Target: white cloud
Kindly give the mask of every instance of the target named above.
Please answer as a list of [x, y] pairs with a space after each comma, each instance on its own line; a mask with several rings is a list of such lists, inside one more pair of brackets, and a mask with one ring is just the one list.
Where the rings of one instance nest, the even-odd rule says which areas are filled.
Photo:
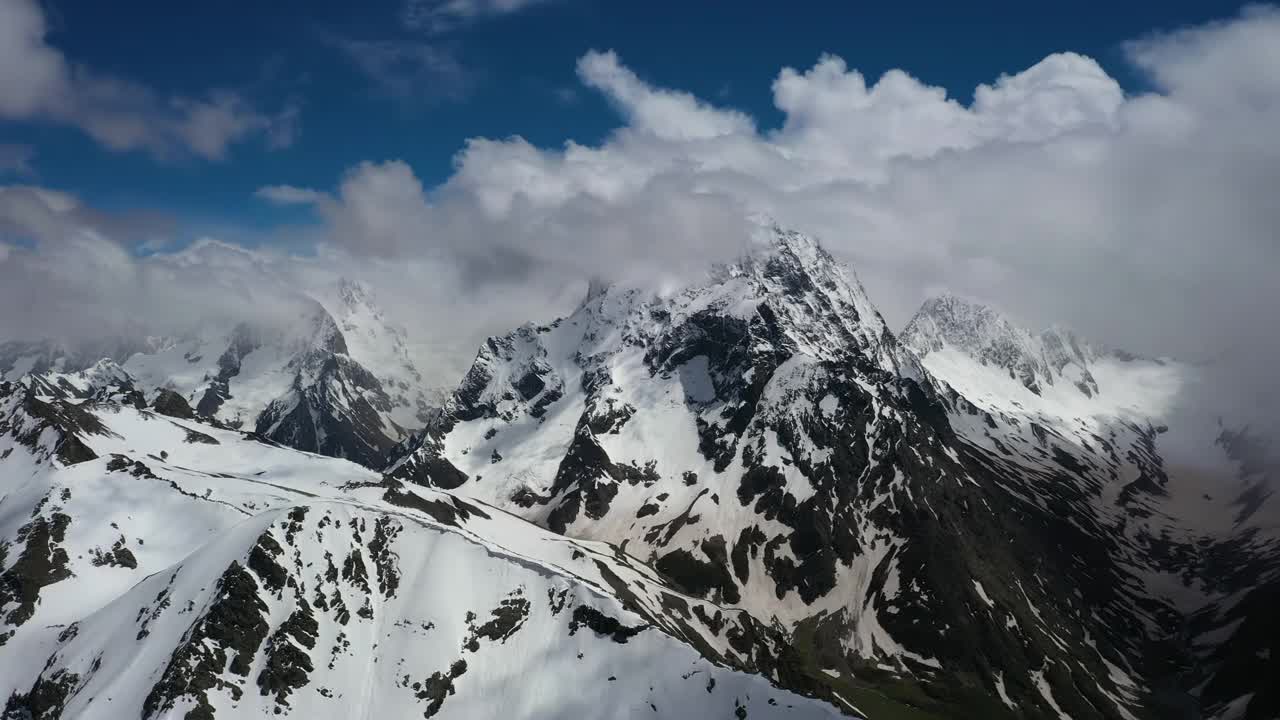
[[45, 43], [45, 18], [39, 7], [29, 0], [5, 0], [0, 6], [0, 89], [0, 113], [7, 117], [20, 117], [33, 115], [42, 111], [54, 101], [54, 96], [62, 85], [66, 83], [70, 70], [63, 56]]
[[539, 148], [520, 138], [470, 139], [456, 157], [453, 175], [439, 187], [427, 187], [404, 161], [365, 163], [350, 170], [332, 194], [293, 188], [315, 204], [324, 224], [314, 238], [321, 250], [298, 271], [309, 279], [339, 272], [365, 276], [398, 301], [400, 316], [422, 337], [447, 348], [452, 368], [465, 364], [482, 336], [561, 311], [592, 275], [662, 289], [744, 249], [746, 213], [759, 210], [819, 237], [855, 268], [891, 324], [903, 324], [927, 294], [945, 289], [1000, 304], [1032, 327], [1062, 321], [1099, 340], [1138, 352], [1235, 361], [1255, 400], [1278, 386], [1269, 365], [1280, 351], [1273, 315], [1280, 291], [1270, 274], [1280, 261], [1280, 211], [1272, 196], [1280, 176], [1280, 86], [1273, 54], [1280, 45], [1280, 12], [1258, 9], [1232, 20], [1141, 40], [1127, 47], [1134, 64], [1154, 82], [1154, 92], [1129, 96], [1090, 58], [1064, 52], [979, 87], [968, 105], [899, 70], [870, 81], [835, 56], [823, 56], [807, 70], [783, 69], [773, 82], [774, 102], [785, 115], [780, 128], [760, 130], [749, 116], [683, 92], [648, 84], [611, 53], [590, 52], [579, 61], [579, 78], [616, 106], [624, 122], [600, 144]]
[[[578, 63], [582, 83], [605, 94], [626, 122], [601, 144], [542, 149], [520, 138], [470, 140], [456, 158], [455, 174], [440, 188], [424, 192], [407, 167], [382, 192], [407, 193], [413, 202], [379, 205], [378, 224], [366, 233], [377, 252], [450, 254], [463, 267], [481, 267], [486, 256], [514, 277], [508, 281], [560, 287], [590, 274], [658, 283], [674, 269], [693, 269], [741, 250], [741, 226], [728, 218], [758, 209], [821, 236], [836, 253], [852, 262], [891, 322], [902, 324], [928, 293], [947, 289], [1014, 309], [1029, 326], [1065, 322], [1100, 340], [1136, 351], [1201, 360], [1276, 356], [1280, 342], [1267, 328], [1280, 292], [1267, 273], [1280, 259], [1274, 236], [1280, 216], [1269, 194], [1280, 176], [1280, 87], [1271, 57], [1280, 43], [1280, 14], [1256, 9], [1235, 20], [1145, 39], [1128, 46], [1134, 65], [1154, 81], [1157, 92], [1127, 97], [1094, 60], [1064, 52], [978, 87], [970, 105], [898, 70], [871, 83], [837, 57], [824, 56], [809, 70], [783, 69], [773, 84], [775, 105], [786, 115], [781, 128], [761, 132], [749, 117], [682, 92], [648, 85], [611, 53], [590, 52]], [[334, 241], [359, 254], [362, 232], [338, 223]], [[1276, 387], [1257, 366], [1239, 375]], [[403, 226], [389, 217], [405, 206]]]
[[349, 239], [364, 253], [379, 256], [411, 254], [420, 249], [419, 242], [425, 238], [432, 224], [423, 186], [406, 163], [398, 160], [382, 163], [362, 163], [348, 172], [339, 187], [336, 198], [321, 204], [320, 210], [330, 224], [336, 238]]
[[1042, 142], [1063, 133], [1090, 129], [1107, 130], [1125, 99], [1120, 86], [1091, 58], [1068, 52], [1051, 55], [1032, 67], [1014, 76], [1002, 76], [992, 85], [980, 85], [975, 91], [972, 109], [982, 126], [980, 132], [988, 138], [1017, 142]]
[[190, 154], [213, 160], [223, 158], [229, 146], [255, 135], [264, 136], [271, 147], [290, 145], [296, 132], [297, 108], [291, 105], [274, 114], [258, 110], [236, 92], [215, 90], [201, 97], [165, 97], [138, 82], [99, 73], [69, 61], [62, 52], [48, 44], [45, 17], [35, 0], [3, 0], [0, 4], [0, 118], [23, 121], [46, 121], [77, 127], [111, 150], [145, 150], [159, 156]]
[[630, 70], [622, 66], [614, 52], [590, 51], [578, 61], [577, 72], [584, 84], [600, 91], [615, 104], [629, 122], [628, 129], [650, 134], [662, 139], [680, 141], [707, 139], [728, 135], [754, 133], [754, 127], [750, 118], [739, 112], [715, 109], [688, 93], [655, 88], [643, 82]]
[[325, 196], [322, 192], [308, 188], [303, 188], [290, 185], [273, 185], [258, 188], [254, 193], [255, 197], [277, 205], [308, 205], [317, 203]]
[[207, 239], [176, 252], [139, 256], [130, 240], [145, 232], [129, 219], [95, 212], [71, 194], [30, 186], [0, 186], [0, 333], [4, 340], [35, 337], [63, 341], [123, 338], [140, 339], [147, 335], [190, 332], [202, 323], [228, 322], [261, 315], [267, 321], [276, 316], [284, 320], [296, 306], [299, 283], [285, 273], [302, 261], [265, 249], [251, 250]]

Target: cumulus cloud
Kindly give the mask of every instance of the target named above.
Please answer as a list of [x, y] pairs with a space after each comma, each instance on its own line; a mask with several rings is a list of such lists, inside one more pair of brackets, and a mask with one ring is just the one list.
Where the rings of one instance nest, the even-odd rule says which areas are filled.
[[[1247, 270], [1275, 257], [1276, 206], [1265, 198], [1278, 170], [1280, 90], [1269, 62], [1280, 35], [1275, 11], [1254, 10], [1237, 20], [1143, 40], [1129, 47], [1130, 57], [1158, 86], [1153, 94], [1127, 97], [1093, 60], [1072, 54], [1053, 55], [1029, 69], [978, 88], [969, 106], [897, 70], [871, 84], [835, 57], [824, 57], [809, 71], [783, 70], [774, 83], [775, 102], [787, 118], [777, 131], [758, 133], [748, 118], [677, 92], [648, 86], [607, 53], [589, 53], [579, 65], [584, 82], [606, 93], [628, 122], [597, 148], [568, 143], [562, 150], [537, 149], [521, 139], [470, 141], [458, 157], [456, 173], [444, 188], [474, 203], [495, 221], [548, 216], [590, 199], [621, 211], [661, 188], [680, 187], [693, 197], [729, 199], [813, 231], [857, 266], [891, 319], [903, 322], [928, 291], [947, 287], [1018, 309], [1033, 324], [1059, 319], [1144, 351], [1203, 355], [1205, 344], [1186, 334], [1188, 291], [1196, 287], [1196, 319], [1212, 334], [1240, 326], [1241, 311], [1272, 305], [1268, 280]], [[583, 236], [581, 252], [592, 252], [592, 239]], [[647, 255], [653, 247], [642, 245], [632, 255]]]
[[290, 105], [275, 113], [262, 112], [239, 94], [228, 90], [213, 90], [202, 96], [163, 96], [145, 85], [130, 80], [100, 73], [71, 61], [58, 49], [48, 44], [46, 17], [35, 0], [3, 0], [0, 4], [0, 118], [21, 121], [52, 122], [78, 128], [107, 148], [120, 151], [141, 149], [163, 157], [187, 154], [214, 160], [223, 158], [230, 146], [253, 136], [262, 136], [271, 148], [291, 145], [297, 131], [297, 108]]
[[617, 107], [627, 120], [629, 129], [665, 140], [684, 141], [714, 138], [729, 135], [755, 133], [751, 118], [737, 111], [714, 109], [689, 93], [655, 88], [641, 81], [634, 72], [621, 65], [617, 53], [592, 51], [582, 57], [577, 64], [578, 75], [586, 86], [599, 90]]
[[463, 267], [484, 267], [485, 257], [514, 283], [560, 276], [555, 288], [589, 275], [661, 285], [673, 272], [741, 252], [743, 229], [734, 219], [755, 210], [819, 235], [833, 251], [854, 265], [890, 322], [901, 326], [927, 295], [945, 290], [986, 299], [1033, 327], [1062, 322], [1114, 347], [1202, 362], [1228, 363], [1253, 401], [1277, 386], [1268, 367], [1280, 346], [1269, 319], [1280, 293], [1267, 274], [1280, 258], [1275, 236], [1280, 211], [1268, 196], [1280, 173], [1280, 89], [1274, 54], [1280, 45], [1280, 13], [1256, 8], [1235, 19], [1136, 40], [1125, 54], [1155, 89], [1129, 96], [1093, 59], [1064, 52], [978, 87], [968, 105], [899, 70], [870, 81], [839, 58], [826, 55], [808, 70], [783, 69], [773, 82], [774, 102], [786, 118], [780, 128], [761, 130], [749, 116], [681, 91], [648, 84], [611, 52], [590, 52], [578, 62], [580, 80], [609, 99], [625, 122], [599, 146], [568, 141], [559, 149], [537, 148], [521, 138], [469, 140], [456, 159], [454, 175], [441, 187], [424, 190], [409, 168], [398, 166], [378, 183], [354, 184], [328, 212], [336, 242], [352, 253], [452, 256]]
[[1137, 39], [1125, 53], [1153, 90], [1129, 95], [1091, 58], [1063, 52], [977, 87], [969, 104], [900, 70], [870, 80], [836, 56], [821, 56], [810, 69], [784, 68], [773, 80], [773, 101], [785, 118], [778, 128], [762, 128], [749, 115], [682, 91], [649, 84], [612, 52], [587, 52], [576, 68], [582, 85], [605, 96], [623, 121], [602, 143], [543, 148], [519, 138], [470, 138], [456, 156], [453, 175], [431, 188], [400, 160], [362, 163], [347, 172], [332, 189], [264, 188], [257, 195], [272, 202], [312, 202], [322, 224], [312, 239], [320, 249], [287, 276], [305, 285], [339, 272], [364, 276], [397, 306], [397, 315], [437, 348], [440, 366], [456, 373], [484, 335], [567, 310], [592, 276], [662, 291], [745, 249], [748, 214], [760, 212], [819, 236], [836, 255], [852, 263], [890, 323], [901, 326], [928, 295], [945, 290], [991, 301], [1032, 327], [1064, 322], [1097, 341], [1141, 353], [1228, 364], [1246, 401], [1265, 408], [1277, 386], [1270, 367], [1280, 348], [1272, 317], [1280, 292], [1270, 273], [1280, 259], [1280, 210], [1272, 197], [1280, 177], [1280, 106], [1280, 12], [1260, 7], [1223, 22]]

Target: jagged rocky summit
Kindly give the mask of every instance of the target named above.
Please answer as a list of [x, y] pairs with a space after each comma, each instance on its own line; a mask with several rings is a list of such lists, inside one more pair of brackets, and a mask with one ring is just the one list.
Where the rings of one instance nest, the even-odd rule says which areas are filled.
[[[679, 291], [660, 296], [597, 283], [570, 316], [487, 340], [459, 387], [436, 405], [409, 358], [404, 333], [389, 326], [361, 286], [346, 283], [284, 330], [238, 328], [171, 341], [93, 365], [38, 364], [19, 352], [3, 401], [3, 605], [9, 628], [0, 663], [41, 656], [45, 669], [12, 670], [8, 712], [46, 717], [137, 715], [341, 712], [483, 717], [497, 692], [507, 715], [943, 718], [1270, 718], [1275, 623], [1268, 612], [1280, 564], [1266, 468], [1252, 460], [1248, 433], [1224, 430], [1207, 443], [1228, 480], [1207, 494], [1204, 476], [1172, 461], [1167, 444], [1181, 426], [1162, 406], [1188, 367], [1101, 349], [1062, 329], [1032, 334], [991, 309], [948, 296], [927, 302], [900, 336], [890, 330], [852, 273], [807, 235], [761, 226], [753, 252]], [[96, 508], [116, 526], [85, 521]]]

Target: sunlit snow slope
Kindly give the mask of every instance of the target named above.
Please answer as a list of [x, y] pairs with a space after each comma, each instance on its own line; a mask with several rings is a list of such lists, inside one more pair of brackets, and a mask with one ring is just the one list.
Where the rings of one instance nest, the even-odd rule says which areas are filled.
[[[563, 718], [568, 717], [831, 717], [838, 708], [775, 688], [754, 656], [769, 648], [766, 632], [715, 607], [662, 588], [653, 572], [607, 545], [568, 540], [496, 510], [423, 488], [410, 489], [348, 462], [283, 448], [230, 429], [137, 408], [140, 393], [125, 385], [100, 385], [88, 400], [39, 385], [0, 383], [0, 691], [6, 718], [319, 717]], [[684, 615], [663, 612], [663, 605], [683, 607]]]

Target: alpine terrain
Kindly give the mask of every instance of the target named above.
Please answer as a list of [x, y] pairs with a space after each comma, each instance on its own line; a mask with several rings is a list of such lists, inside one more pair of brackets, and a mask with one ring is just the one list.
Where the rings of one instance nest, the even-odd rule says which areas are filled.
[[12, 340], [0, 347], [0, 695], [5, 718], [441, 717], [778, 718], [858, 717], [870, 720], [1274, 720], [1280, 717], [1280, 513], [1258, 439], [1247, 428], [1178, 403], [1182, 388], [1203, 381], [1198, 367], [1102, 347], [1061, 328], [1031, 333], [995, 310], [951, 295], [929, 300], [900, 333], [888, 326], [854, 275], [808, 235], [762, 224], [742, 257], [683, 288], [661, 294], [596, 284], [571, 315], [486, 340], [455, 390], [426, 387], [403, 330], [387, 320], [368, 288], [346, 280], [322, 297], [303, 298], [286, 321], [202, 325], [181, 336], [125, 339], [104, 348]]

